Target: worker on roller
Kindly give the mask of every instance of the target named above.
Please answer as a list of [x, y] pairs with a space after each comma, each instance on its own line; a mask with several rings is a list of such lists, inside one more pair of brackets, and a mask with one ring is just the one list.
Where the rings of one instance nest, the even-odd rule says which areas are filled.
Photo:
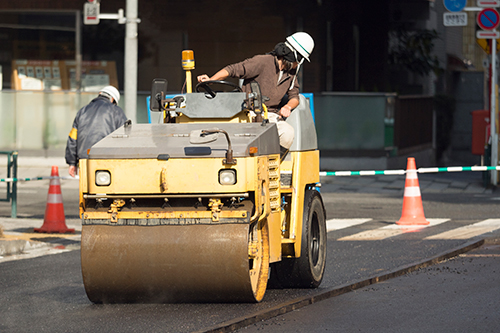
[[257, 55], [244, 61], [226, 66], [211, 77], [205, 74], [198, 76], [198, 82], [213, 80], [223, 80], [228, 77], [244, 79], [242, 87], [243, 91], [250, 92], [250, 83], [255, 80], [259, 83], [263, 97], [264, 96], [270, 99], [265, 103], [269, 111], [269, 121], [277, 123], [282, 156], [284, 156], [291, 146], [294, 138], [294, 128], [284, 121], [299, 104], [299, 84], [296, 77], [305, 58], [308, 62], [314, 47], [314, 41], [310, 35], [304, 32], [297, 32], [286, 38], [286, 42], [281, 42], [276, 45], [273, 51], [262, 55]]
[[103, 138], [123, 125], [127, 120], [125, 113], [117, 104], [120, 99], [120, 93], [114, 86], [106, 86], [100, 90], [98, 96], [85, 106], [78, 111], [74, 120], [73, 125], [68, 137], [65, 156], [66, 162], [69, 166], [69, 173], [73, 178], [77, 173], [77, 168], [79, 160], [88, 158], [88, 151], [92, 146]]

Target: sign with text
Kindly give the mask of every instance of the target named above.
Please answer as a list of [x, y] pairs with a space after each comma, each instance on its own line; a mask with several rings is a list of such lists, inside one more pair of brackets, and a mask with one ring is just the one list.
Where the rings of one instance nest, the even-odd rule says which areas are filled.
[[443, 22], [444, 26], [467, 26], [468, 21], [467, 18], [467, 13], [463, 12], [460, 12], [456, 13], [444, 13], [443, 16]]
[[[118, 88], [118, 82], [116, 68], [116, 63], [113, 61], [82, 61], [81, 67], [82, 69], [81, 76], [81, 91], [93, 91], [98, 92], [103, 86], [112, 85]], [[68, 84], [67, 89], [73, 91], [77, 89], [76, 72], [76, 62], [73, 60], [62, 61], [62, 70], [64, 74], [68, 79]]]
[[83, 13], [84, 17], [84, 24], [89, 25], [95, 25], [99, 24], [100, 4], [97, 2], [88, 2], [84, 4], [84, 9]]
[[500, 38], [500, 34], [499, 31], [494, 30], [488, 31], [480, 30], [476, 32], [476, 38], [481, 39], [496, 39]]
[[29, 60], [17, 59], [12, 61], [12, 68], [11, 85], [14, 90], [48, 90], [52, 91], [63, 90], [65, 83], [64, 78], [61, 77], [61, 62], [56, 60], [55, 61], [45, 60]]
[[500, 5], [500, 0], [477, 0], [477, 5], [478, 7], [489, 8], [499, 7]]

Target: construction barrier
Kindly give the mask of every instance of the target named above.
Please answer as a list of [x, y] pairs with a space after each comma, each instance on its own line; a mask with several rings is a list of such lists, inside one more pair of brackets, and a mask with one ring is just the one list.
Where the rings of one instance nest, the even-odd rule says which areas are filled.
[[69, 176], [60, 177], [60, 176], [55, 177], [51, 176], [44, 176], [40, 177], [20, 178], [4, 178], [0, 179], [0, 182], [13, 182], [30, 181], [39, 180], [54, 179], [54, 178], [66, 180], [77, 180], [80, 178], [77, 176], [73, 177]]
[[[17, 218], [17, 183], [22, 182], [40, 180], [52, 179], [56, 178], [60, 180], [60, 179], [71, 180], [77, 180], [80, 178], [78, 176], [74, 177], [45, 176], [39, 177], [21, 178], [17, 178], [17, 151], [9, 152], [4, 152], [0, 151], [0, 154], [10, 154], [8, 158], [7, 169], [7, 178], [1, 178], [0, 182], [7, 182], [7, 195], [5, 199], [0, 199], [0, 201], [4, 201], [11, 202], [11, 218]], [[12, 162], [11, 160], [11, 156], [12, 154]], [[10, 177], [12, 175], [15, 177]]]
[[417, 173], [415, 159], [412, 157], [408, 158], [403, 203], [401, 219], [397, 221], [396, 224], [401, 225], [428, 225], [431, 223], [425, 219], [423, 207]]
[[[398, 170], [392, 170], [368, 171], [334, 171], [330, 172], [322, 171], [320, 172], [320, 176], [362, 176], [385, 175], [403, 175], [407, 173], [407, 170], [400, 169]], [[415, 171], [418, 173], [427, 173], [450, 172], [477, 171], [491, 171], [493, 170], [500, 171], [500, 166], [468, 166], [462, 167], [459, 166], [455, 167], [442, 167], [420, 168]]]
[[[362, 176], [385, 175], [406, 175], [405, 190], [402, 215], [397, 224], [406, 225], [420, 225], [429, 223], [425, 218], [422, 203], [417, 173], [461, 172], [466, 171], [500, 171], [500, 166], [492, 166], [440, 167], [422, 168], [416, 169], [415, 160], [412, 156], [408, 161], [407, 170], [379, 170], [343, 171], [319, 172], [320, 176]], [[20, 181], [29, 181], [50, 179], [49, 197], [43, 227], [35, 229], [38, 232], [74, 232], [74, 229], [68, 229], [65, 224], [64, 213], [62, 202], [62, 196], [60, 190], [60, 179], [67, 179], [74, 180], [79, 178], [78, 176], [74, 177], [59, 177], [57, 166], [53, 166], [51, 176], [47, 177], [15, 178], [17, 177], [0, 179], [0, 182], [13, 182], [15, 184]], [[49, 203], [53, 186], [57, 187], [59, 196], [57, 203]], [[60, 206], [51, 206], [54, 204], [60, 204]], [[15, 211], [12, 217], [16, 218]], [[62, 211], [62, 218], [60, 216]]]
[[44, 222], [41, 228], [35, 228], [34, 231], [44, 233], [73, 233], [76, 229], [70, 229], [66, 227], [62, 195], [61, 190], [57, 165], [52, 167], [50, 184], [47, 199], [46, 209], [44, 218]]
[[[372, 170], [350, 171], [320, 171], [319, 176], [362, 176], [385, 175], [405, 175], [408, 170], [400, 169], [395, 170]], [[415, 171], [418, 173], [428, 173], [451, 172], [476, 171], [491, 171], [493, 170], [500, 171], [500, 166], [495, 167], [493, 166], [466, 166], [462, 167], [459, 166], [455, 167], [442, 167], [420, 168]], [[0, 182], [19, 182], [52, 179], [55, 177], [43, 176], [42, 177], [20, 178], [1, 178]], [[69, 180], [78, 180], [79, 176], [72, 177], [68, 176], [62, 177], [59, 176], [58, 179]]]

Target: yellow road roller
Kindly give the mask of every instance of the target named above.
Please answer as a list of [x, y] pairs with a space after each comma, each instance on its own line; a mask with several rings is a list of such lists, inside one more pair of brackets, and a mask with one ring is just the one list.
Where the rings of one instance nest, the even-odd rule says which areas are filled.
[[82, 220], [81, 263], [84, 286], [89, 299], [95, 303], [144, 302], [149, 303], [202, 302], [261, 302], [269, 284], [282, 288], [314, 288], [320, 285], [325, 270], [327, 237], [324, 206], [319, 190], [319, 155], [314, 124], [307, 100], [301, 95], [300, 105], [287, 120], [295, 129], [294, 143], [286, 156], [281, 156], [276, 124], [267, 121], [267, 112], [257, 84], [252, 84], [252, 92], [242, 92], [237, 85], [224, 81], [209, 81], [199, 84], [194, 92], [167, 98], [167, 81], [155, 78], [152, 85], [150, 109], [159, 113], [161, 121], [156, 124], [126, 124], [90, 148], [89, 158], [80, 161], [80, 213]]

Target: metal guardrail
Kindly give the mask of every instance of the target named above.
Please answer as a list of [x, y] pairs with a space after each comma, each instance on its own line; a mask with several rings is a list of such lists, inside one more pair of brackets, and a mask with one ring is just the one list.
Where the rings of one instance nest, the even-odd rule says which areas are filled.
[[[6, 194], [6, 198], [0, 198], [0, 201], [11, 202], [11, 218], [17, 218], [17, 182], [7, 182], [6, 185], [7, 192]], [[0, 155], [7, 155], [7, 177], [17, 178], [17, 163], [18, 151], [0, 151]]]

